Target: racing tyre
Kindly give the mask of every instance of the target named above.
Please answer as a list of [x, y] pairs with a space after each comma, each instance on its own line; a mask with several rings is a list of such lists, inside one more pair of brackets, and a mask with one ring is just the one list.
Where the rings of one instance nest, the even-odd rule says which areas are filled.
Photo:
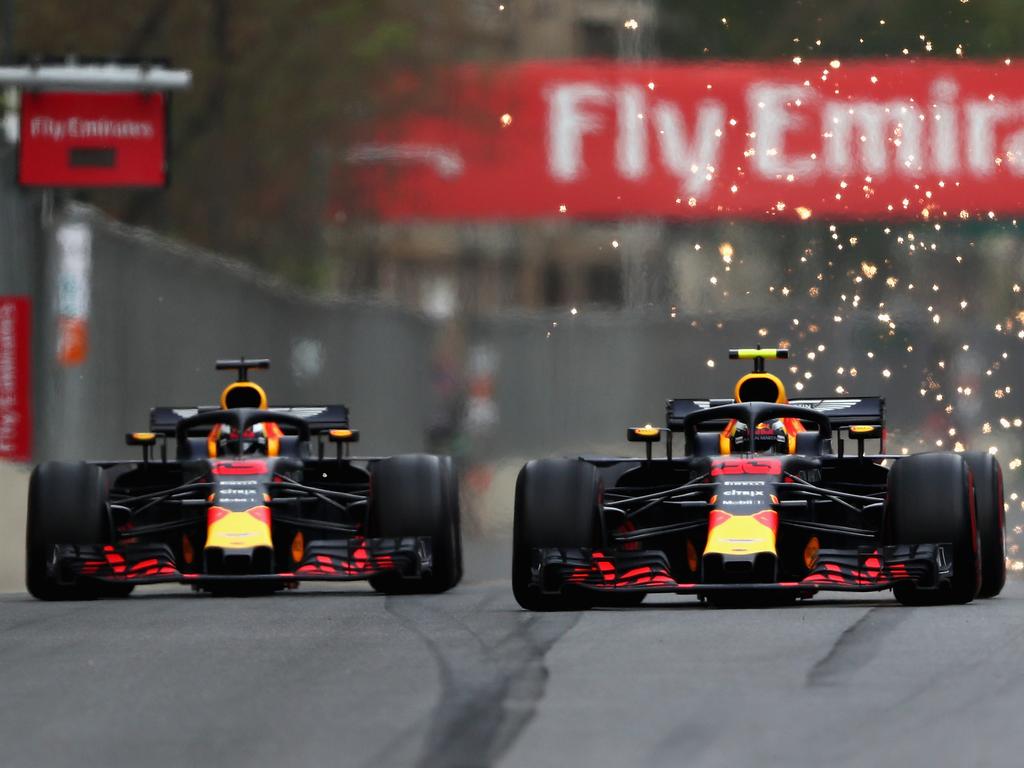
[[48, 566], [56, 546], [63, 544], [95, 545], [110, 541], [110, 523], [105, 502], [106, 492], [101, 468], [88, 464], [51, 461], [38, 466], [30, 477], [26, 534], [26, 587], [34, 597], [45, 600], [77, 600], [111, 596], [127, 596], [134, 585], [110, 584], [82, 581], [71, 584], [60, 584], [49, 573]]
[[91, 587], [92, 592], [95, 597], [102, 598], [124, 598], [129, 596], [135, 588], [135, 584], [100, 582], [95, 582]]
[[449, 590], [459, 582], [462, 573], [457, 481], [451, 461], [445, 457], [421, 454], [388, 457], [375, 464], [371, 474], [371, 502], [370, 519], [371, 535], [390, 538], [429, 536], [431, 540], [432, 571], [422, 579], [406, 579], [392, 573], [371, 577], [370, 584], [375, 590], [388, 594], [438, 593]]
[[521, 607], [534, 611], [586, 610], [595, 604], [594, 596], [584, 591], [544, 594], [530, 583], [533, 551], [538, 548], [556, 547], [575, 548], [593, 547], [600, 543], [600, 526], [598, 507], [600, 492], [600, 475], [593, 465], [577, 459], [543, 459], [528, 462], [519, 473], [516, 486], [513, 538], [512, 580], [514, 596]]
[[981, 568], [981, 585], [978, 598], [989, 598], [997, 596], [1003, 589], [1006, 580], [1005, 517], [1002, 474], [1000, 465], [996, 458], [986, 452], [972, 452], [963, 454], [974, 478], [975, 504], [980, 540]]
[[460, 495], [457, 477], [452, 458], [448, 456], [442, 456], [443, 471], [450, 479], [450, 485], [454, 507], [455, 529], [456, 562], [457, 572], [455, 584], [460, 583], [464, 574], [463, 560]]
[[887, 485], [886, 516], [889, 542], [896, 544], [951, 543], [953, 550], [953, 575], [950, 581], [934, 589], [921, 589], [912, 583], [902, 582], [894, 586], [895, 597], [904, 605], [968, 604], [977, 595], [981, 581], [981, 564], [970, 472], [967, 463], [961, 455], [952, 453], [926, 453], [898, 459], [890, 471]]

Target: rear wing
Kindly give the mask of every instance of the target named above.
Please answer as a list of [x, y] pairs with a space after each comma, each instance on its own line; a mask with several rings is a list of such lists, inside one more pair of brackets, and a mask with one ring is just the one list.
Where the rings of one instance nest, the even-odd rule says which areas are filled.
[[[326, 432], [331, 429], [349, 429], [349, 414], [347, 406], [339, 405], [305, 406], [284, 406], [267, 408], [269, 411], [285, 413], [301, 418], [307, 422], [312, 433]], [[218, 410], [219, 406], [197, 406], [195, 407], [156, 407], [150, 410], [150, 432], [171, 436], [175, 434], [178, 422], [185, 418], [201, 413]]]
[[[885, 402], [883, 397], [850, 397], [846, 398], [803, 398], [788, 401], [790, 405], [808, 408], [826, 414], [834, 430], [845, 427], [856, 426], [871, 426], [884, 427], [885, 417]], [[731, 399], [671, 399], [666, 402], [667, 427], [673, 431], [682, 431], [684, 417], [693, 412], [721, 405], [731, 404], [735, 401]]]

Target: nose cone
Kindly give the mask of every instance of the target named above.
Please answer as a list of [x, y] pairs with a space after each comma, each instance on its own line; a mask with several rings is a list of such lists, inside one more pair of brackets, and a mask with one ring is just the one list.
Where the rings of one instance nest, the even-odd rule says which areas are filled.
[[753, 514], [734, 514], [718, 509], [711, 511], [709, 522], [709, 533], [705, 554], [746, 555], [764, 552], [775, 554], [778, 514], [773, 510], [763, 510]]
[[764, 510], [751, 514], [732, 514], [716, 508], [711, 513], [709, 520], [709, 533], [703, 559], [703, 578], [707, 583], [763, 582], [776, 580], [777, 566], [776, 539], [778, 516], [774, 510]]
[[218, 506], [211, 506], [208, 512], [208, 520], [206, 548], [217, 548], [225, 550], [259, 547], [272, 547], [270, 523], [270, 509], [265, 506], [258, 506], [242, 511], [234, 511]]

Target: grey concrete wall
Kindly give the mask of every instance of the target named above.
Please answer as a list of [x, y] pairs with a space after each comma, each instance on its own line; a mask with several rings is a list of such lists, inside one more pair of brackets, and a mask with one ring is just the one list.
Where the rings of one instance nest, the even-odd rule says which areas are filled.
[[91, 304], [88, 319], [89, 352], [84, 364], [68, 368], [57, 363], [56, 323], [59, 246], [50, 238], [41, 359], [37, 361], [37, 459], [134, 456], [123, 444], [124, 432], [146, 428], [150, 406], [213, 404], [233, 374], [213, 370], [214, 360], [226, 357], [271, 357], [272, 369], [252, 375], [266, 387], [272, 404], [345, 403], [351, 408], [353, 423], [364, 435], [360, 449], [370, 452], [421, 450], [432, 411], [430, 384], [433, 326], [420, 315], [382, 306], [325, 300], [299, 293], [233, 261], [112, 222], [91, 209], [73, 205], [63, 220], [84, 223], [92, 230]]

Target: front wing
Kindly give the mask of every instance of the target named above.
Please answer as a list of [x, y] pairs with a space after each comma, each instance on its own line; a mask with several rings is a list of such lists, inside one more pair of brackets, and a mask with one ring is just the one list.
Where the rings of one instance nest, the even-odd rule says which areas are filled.
[[362, 538], [310, 541], [305, 548], [302, 560], [293, 570], [258, 574], [210, 574], [195, 571], [195, 567], [179, 566], [170, 547], [164, 544], [138, 544], [87, 546], [64, 545], [56, 547], [49, 565], [52, 575], [61, 583], [71, 584], [82, 577], [112, 583], [146, 584], [175, 582], [201, 585], [222, 582], [261, 581], [356, 581], [387, 573], [396, 573], [404, 578], [418, 579], [430, 573], [433, 567], [430, 537], [407, 537], [403, 538]]
[[847, 550], [820, 550], [816, 563], [807, 575], [798, 581], [759, 583], [740, 582], [728, 583], [679, 582], [672, 574], [668, 557], [661, 551], [620, 552], [608, 554], [592, 549], [542, 548], [533, 551], [531, 582], [546, 594], [558, 593], [567, 587], [604, 591], [625, 591], [655, 593], [697, 594], [723, 591], [752, 590], [792, 591], [810, 594], [819, 591], [841, 591], [864, 592], [888, 589], [900, 582], [912, 582], [923, 588], [937, 587], [952, 577], [951, 544], [920, 544], [862, 548]]

